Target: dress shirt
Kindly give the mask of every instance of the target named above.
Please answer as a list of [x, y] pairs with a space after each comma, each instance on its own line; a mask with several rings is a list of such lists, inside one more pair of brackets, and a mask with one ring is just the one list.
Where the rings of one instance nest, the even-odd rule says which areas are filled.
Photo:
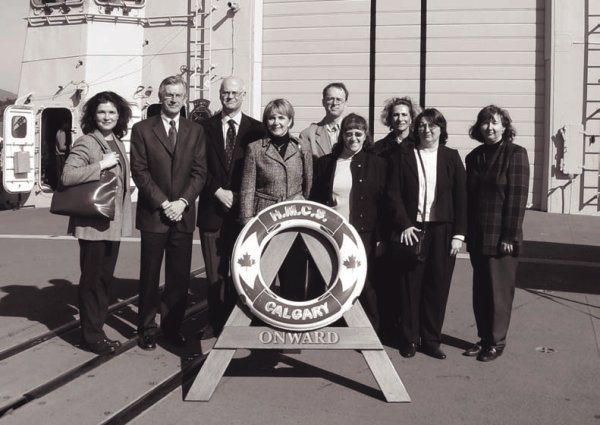
[[[419, 177], [419, 195], [417, 217], [417, 221], [421, 222], [436, 221], [435, 216], [435, 212], [431, 208], [434, 202], [437, 177], [437, 147], [432, 149], [420, 149], [421, 156], [426, 175], [424, 175], [420, 160], [416, 148], [414, 151]], [[427, 190], [427, 202], [425, 206], [425, 211], [423, 211], [423, 207], [425, 195], [425, 190]]]
[[178, 133], [179, 133], [179, 122], [180, 114], [177, 114], [175, 117], [171, 118], [168, 117], [162, 113], [160, 114], [167, 136], [169, 134], [170, 126], [170, 122], [171, 120], [175, 121], [175, 126]]
[[333, 123], [327, 124], [325, 126], [327, 130], [331, 146], [332, 148], [337, 143], [340, 129], [340, 124], [336, 121], [331, 122]]

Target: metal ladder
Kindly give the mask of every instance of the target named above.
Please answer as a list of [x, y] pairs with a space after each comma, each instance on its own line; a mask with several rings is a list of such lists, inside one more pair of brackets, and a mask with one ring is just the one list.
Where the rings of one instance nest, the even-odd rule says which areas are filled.
[[190, 9], [189, 12], [193, 25], [188, 26], [188, 54], [187, 71], [189, 78], [188, 97], [190, 112], [194, 107], [194, 101], [201, 99], [211, 100], [211, 88], [212, 52], [211, 46], [212, 38], [212, 15], [213, 9], [212, 0], [190, 0], [189, 4]]
[[[599, 147], [600, 141], [600, 8], [596, 7], [595, 11], [590, 11], [590, 4], [593, 0], [587, 0], [586, 5], [585, 40], [584, 93], [584, 127], [585, 131], [583, 155], [583, 169], [581, 177], [580, 196], [580, 209], [590, 206], [595, 206], [597, 211], [600, 211], [600, 151]], [[590, 173], [595, 176], [595, 185], [586, 184], [586, 176]], [[595, 194], [590, 196], [590, 192]]]

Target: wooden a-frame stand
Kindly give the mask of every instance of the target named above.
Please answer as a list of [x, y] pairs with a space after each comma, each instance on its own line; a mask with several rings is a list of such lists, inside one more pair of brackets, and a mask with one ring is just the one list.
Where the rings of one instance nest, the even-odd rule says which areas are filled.
[[[237, 349], [314, 349], [357, 350], [362, 353], [387, 402], [411, 402], [410, 398], [402, 382], [370, 323], [358, 300], [344, 316], [348, 327], [327, 327], [318, 330], [322, 332], [335, 332], [339, 337], [337, 344], [313, 343], [309, 344], [293, 343], [264, 344], [259, 337], [264, 332], [273, 332], [273, 328], [265, 326], [251, 326], [252, 317], [247, 308], [239, 304], [235, 306], [222, 332], [195, 379], [186, 397], [186, 401], [209, 401], [233, 357]], [[266, 248], [261, 260], [261, 272], [266, 282], [273, 281], [298, 232], [279, 234]], [[331, 276], [331, 262], [325, 248], [312, 234], [300, 233], [322, 276], [327, 280], [326, 276]]]

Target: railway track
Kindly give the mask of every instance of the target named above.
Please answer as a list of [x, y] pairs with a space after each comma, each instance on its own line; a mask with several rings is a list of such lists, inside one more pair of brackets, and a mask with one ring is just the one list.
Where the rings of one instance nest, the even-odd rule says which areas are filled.
[[[124, 424], [195, 376], [205, 358], [193, 343], [180, 351], [162, 343], [154, 352], [146, 352], [138, 348], [134, 324], [127, 320], [127, 316], [134, 317], [138, 296], [133, 296], [113, 304], [109, 309], [109, 317], [128, 327], [127, 338], [117, 352], [111, 355], [99, 356], [80, 349], [72, 342], [78, 339], [79, 320], [73, 320], [58, 327], [0, 351], [0, 422], [8, 424], [29, 424], [42, 422], [46, 425], [71, 423], [84, 424]], [[193, 299], [185, 314], [184, 329], [189, 334], [195, 334], [207, 304]], [[197, 278], [204, 274], [204, 267], [191, 271], [191, 278]]]

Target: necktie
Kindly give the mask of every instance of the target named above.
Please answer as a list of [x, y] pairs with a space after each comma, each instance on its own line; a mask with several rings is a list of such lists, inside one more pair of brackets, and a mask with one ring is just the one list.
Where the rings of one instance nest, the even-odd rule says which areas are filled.
[[169, 125], [170, 125], [168, 137], [173, 148], [175, 148], [176, 143], [177, 139], [177, 133], [176, 124], [174, 120], [170, 120]]
[[235, 144], [236, 134], [235, 122], [232, 118], [228, 122], [229, 127], [226, 134], [226, 151], [227, 165], [229, 168], [232, 158]]
[[336, 144], [338, 140], [338, 136], [339, 126], [338, 124], [334, 124], [334, 125], [330, 127], [330, 142], [332, 147]]

